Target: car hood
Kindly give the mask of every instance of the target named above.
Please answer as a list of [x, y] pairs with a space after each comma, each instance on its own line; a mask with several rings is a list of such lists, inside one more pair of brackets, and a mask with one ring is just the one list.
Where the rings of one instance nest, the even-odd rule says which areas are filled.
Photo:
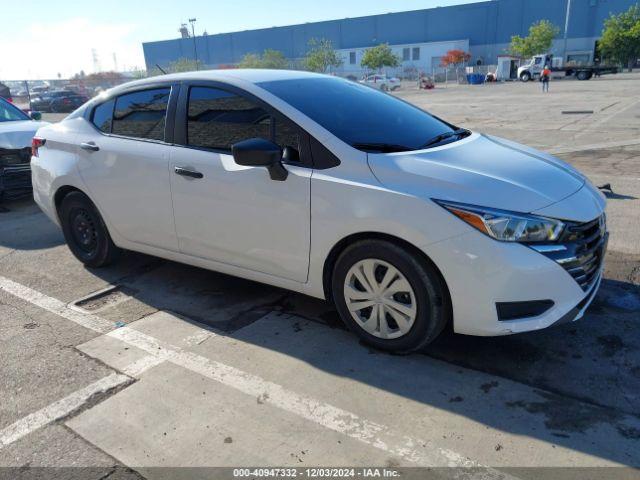
[[47, 122], [43, 122], [26, 120], [24, 121], [16, 121], [0, 122], [0, 148], [9, 149], [18, 149], [31, 146], [32, 139], [38, 129], [49, 124]]
[[368, 154], [368, 160], [372, 172], [385, 187], [415, 196], [452, 201], [521, 212], [530, 212], [544, 208], [569, 196], [581, 189], [586, 180], [577, 170], [555, 157], [525, 146], [499, 138], [475, 133], [465, 139], [439, 147], [426, 150], [385, 154]]

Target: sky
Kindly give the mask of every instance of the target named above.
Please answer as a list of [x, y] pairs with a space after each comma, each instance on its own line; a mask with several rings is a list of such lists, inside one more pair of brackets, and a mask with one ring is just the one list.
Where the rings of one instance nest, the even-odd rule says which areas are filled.
[[196, 35], [221, 33], [317, 21], [468, 3], [479, 0], [395, 0], [383, 3], [369, 0], [152, 0], [26, 0], [9, 2], [2, 7], [3, 23], [0, 33], [0, 80], [37, 79], [68, 77], [83, 70], [86, 74], [94, 72], [93, 51], [97, 56], [99, 71], [144, 68], [142, 42], [179, 38], [178, 28], [190, 18], [196, 18]]

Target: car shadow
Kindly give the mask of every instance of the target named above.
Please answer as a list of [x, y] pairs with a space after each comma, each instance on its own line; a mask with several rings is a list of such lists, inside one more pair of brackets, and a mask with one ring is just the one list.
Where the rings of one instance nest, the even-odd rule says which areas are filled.
[[64, 243], [64, 238], [59, 228], [52, 222], [45, 218], [41, 211], [32, 198], [26, 197], [19, 199], [0, 202], [0, 247], [16, 250], [35, 250], [51, 248]]
[[[127, 253], [122, 263], [106, 269], [92, 270], [93, 274], [127, 288], [135, 300], [158, 310], [167, 310], [218, 333], [295, 358], [333, 375], [346, 377], [361, 383], [472, 419], [489, 427], [520, 435], [525, 435], [591, 455], [627, 465], [640, 465], [640, 448], [632, 458], [622, 448], [602, 448], [606, 445], [620, 445], [640, 441], [640, 421], [636, 415], [640, 410], [640, 332], [638, 325], [640, 308], [630, 300], [626, 309], [611, 302], [621, 288], [639, 300], [638, 287], [627, 282], [605, 280], [596, 301], [584, 318], [577, 322], [536, 332], [506, 337], [484, 338], [459, 335], [449, 329], [423, 353], [404, 357], [376, 351], [360, 343], [355, 335], [347, 335], [335, 309], [326, 302], [246, 280], [134, 253]], [[282, 330], [293, 337], [248, 334], [266, 314], [282, 313]], [[505, 400], [489, 393], [507, 388], [511, 380], [531, 387], [535, 398]], [[454, 367], [459, 374], [449, 378], [446, 393], [423, 372], [433, 369], [433, 361], [444, 361], [443, 368]], [[512, 420], [518, 413], [540, 415], [544, 423], [544, 429], [529, 428]], [[305, 325], [323, 325], [323, 344], [293, 335], [305, 329]], [[496, 376], [470, 390], [465, 368]], [[596, 429], [601, 433], [603, 424], [607, 426], [608, 438], [591, 436]], [[334, 339], [341, 339], [340, 351], [333, 352]], [[372, 357], [377, 359], [375, 369], [365, 368]], [[136, 264], [137, 271], [131, 271], [127, 266]], [[291, 315], [297, 319], [292, 326]]]

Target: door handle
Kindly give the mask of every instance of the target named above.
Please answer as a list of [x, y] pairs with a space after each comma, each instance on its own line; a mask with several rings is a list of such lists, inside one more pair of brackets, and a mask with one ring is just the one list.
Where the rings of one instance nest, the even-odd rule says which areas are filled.
[[194, 171], [187, 168], [181, 167], [176, 167], [178, 166], [174, 167], [174, 172], [179, 175], [188, 177], [196, 179], [202, 179], [204, 175], [200, 172]]
[[80, 144], [80, 148], [87, 151], [91, 151], [96, 152], [94, 151], [99, 151], [100, 148], [93, 142], [84, 142]]

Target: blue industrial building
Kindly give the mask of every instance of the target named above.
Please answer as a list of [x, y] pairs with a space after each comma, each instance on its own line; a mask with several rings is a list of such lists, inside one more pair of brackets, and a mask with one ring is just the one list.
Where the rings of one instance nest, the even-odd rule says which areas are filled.
[[[382, 43], [390, 44], [402, 60], [402, 67], [412, 66], [428, 72], [439, 64], [439, 57], [452, 48], [460, 48], [471, 52], [471, 64], [496, 64], [498, 55], [505, 53], [512, 35], [526, 35], [531, 24], [545, 18], [561, 28], [552, 51], [556, 56], [564, 56], [564, 28], [568, 0], [492, 0], [468, 4], [370, 16], [202, 36], [169, 40], [145, 43], [143, 47], [147, 69], [157, 65], [162, 66], [181, 58], [194, 59], [196, 52], [199, 60], [208, 67], [238, 64], [246, 53], [260, 53], [266, 49], [278, 50], [291, 60], [304, 57], [310, 40], [314, 38], [330, 39], [343, 57], [342, 73], [358, 72], [361, 55], [366, 48]], [[604, 21], [610, 14], [625, 11], [638, 0], [571, 0], [566, 60], [581, 62], [592, 61], [594, 54], [595, 42], [600, 37]]]

